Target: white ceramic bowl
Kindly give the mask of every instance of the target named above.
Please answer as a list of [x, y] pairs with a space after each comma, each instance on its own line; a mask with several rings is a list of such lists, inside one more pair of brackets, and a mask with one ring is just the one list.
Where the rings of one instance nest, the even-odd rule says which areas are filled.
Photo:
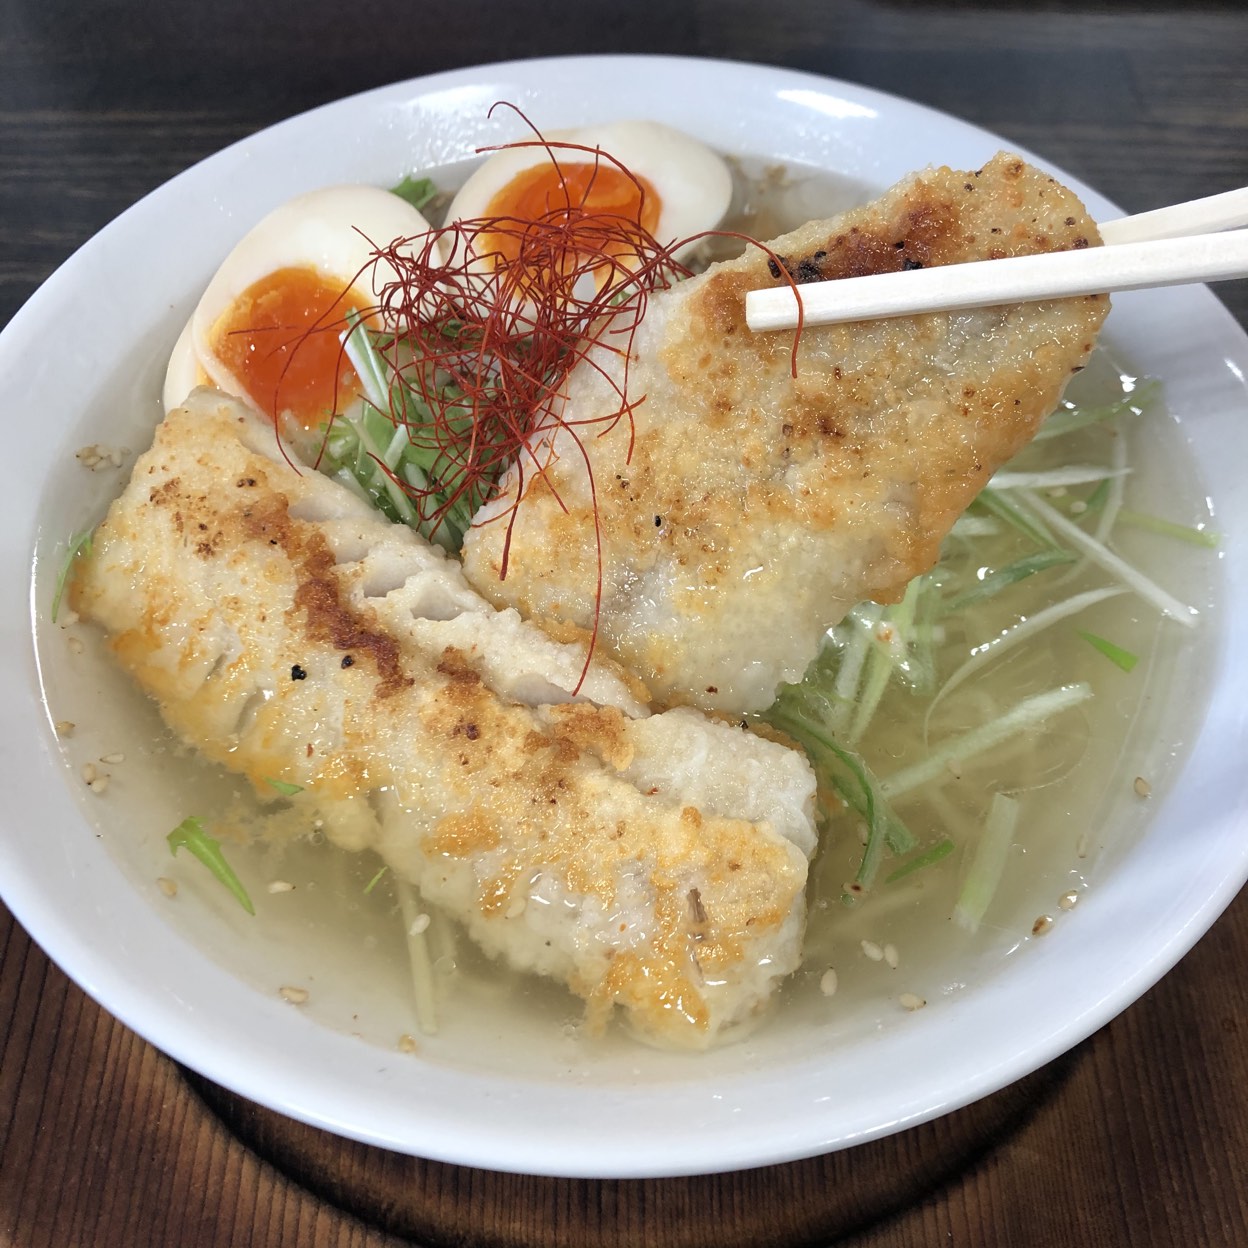
[[[398, 84], [320, 109], [263, 132], [190, 169], [128, 211], [70, 259], [33, 297], [0, 337], [0, 369], [7, 410], [0, 545], [10, 597], [0, 605], [10, 656], [0, 694], [7, 787], [0, 839], [0, 888], [9, 907], [55, 961], [117, 1017], [184, 1064], [254, 1100], [332, 1131], [417, 1155], [501, 1170], [616, 1177], [703, 1172], [772, 1163], [849, 1145], [931, 1118], [1003, 1086], [1073, 1045], [1124, 1008], [1176, 962], [1228, 903], [1248, 874], [1244, 648], [1232, 646], [1228, 622], [1248, 617], [1248, 559], [1234, 557], [1248, 532], [1246, 338], [1206, 289], [1182, 289], [1117, 298], [1108, 336], [1167, 385], [1168, 407], [1209, 491], [1225, 541], [1214, 575], [1218, 607], [1200, 641], [1214, 678], [1186, 764], [1141, 831], [1102, 863], [1076, 915], [1012, 960], [911, 1015], [895, 1009], [823, 1026], [807, 1017], [700, 1058], [666, 1055], [621, 1044], [525, 1046], [494, 1020], [459, 1045], [410, 1056], [377, 1042], [399, 1018], [380, 970], [374, 1032], [282, 1003], [272, 988], [298, 969], [289, 928], [252, 923], [211, 891], [184, 890], [175, 908], [154, 885], [166, 832], [187, 809], [156, 768], [118, 766], [109, 796], [86, 795], [70, 765], [120, 745], [105, 738], [122, 682], [99, 664], [68, 662], [57, 630], [34, 648], [31, 621], [44, 618], [61, 542], [92, 519], [74, 449], [92, 441], [141, 448], [156, 418], [163, 362], [182, 322], [218, 261], [250, 224], [290, 195], [336, 181], [394, 182], [403, 172], [462, 161], [478, 146], [511, 135], [485, 112], [498, 99], [516, 103], [544, 128], [625, 116], [666, 119], [726, 151], [830, 170], [875, 188], [930, 162], [975, 168], [1003, 144], [987, 133], [895, 98], [809, 75], [726, 63], [619, 57], [504, 64]], [[368, 977], [358, 963], [368, 939], [329, 958], [322, 979]], [[79, 720], [76, 736], [58, 745], [51, 721]], [[1076, 186], [1099, 217], [1115, 214], [1095, 192]]]

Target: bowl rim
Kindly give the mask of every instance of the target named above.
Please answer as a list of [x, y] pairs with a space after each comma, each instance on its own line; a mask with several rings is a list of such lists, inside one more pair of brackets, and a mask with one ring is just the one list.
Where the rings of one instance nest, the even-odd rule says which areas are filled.
[[[820, 1058], [778, 1071], [750, 1066], [713, 1087], [696, 1078], [679, 1087], [680, 1123], [671, 1120], [672, 1088], [664, 1083], [657, 1099], [625, 1081], [588, 1091], [576, 1082], [487, 1080], [429, 1066], [419, 1113], [393, 1113], [394, 1098], [411, 1093], [410, 1060], [383, 1055], [365, 1088], [350, 1070], [361, 1062], [358, 1044], [251, 992], [153, 915], [135, 920], [131, 891], [105, 849], [77, 843], [49, 849], [14, 831], [11, 810], [0, 838], [0, 892], [19, 922], [89, 995], [157, 1048], [233, 1091], [297, 1119], [364, 1142], [457, 1164], [545, 1175], [623, 1178], [705, 1173], [783, 1162], [864, 1142], [948, 1112], [1020, 1078], [1085, 1038], [1136, 999], [1186, 953], [1248, 880], [1248, 800], [1219, 769], [1227, 734], [1248, 741], [1248, 721], [1233, 705], [1232, 692], [1245, 678], [1223, 628], [1213, 645], [1220, 681], [1178, 792], [1161, 797], [1151, 828], [1190, 825], [1203, 831], [1183, 846], [1153, 836], [1148, 894], [1129, 898], [1111, 877], [1080, 905], [1082, 928], [1112, 954], [1082, 971], [1055, 1019], [1052, 996], [1067, 979], [1070, 939], [1059, 931], [1031, 952], [1031, 974], [992, 980], [992, 1005], [1027, 1042], [967, 1044], [967, 1029], [985, 1014], [967, 998], [897, 1025], [875, 1042], [871, 1069], [899, 1071], [885, 1090], [858, 1094]], [[951, 147], [992, 151], [1003, 142], [986, 131], [892, 95], [817, 75], [741, 62], [662, 56], [549, 57], [452, 70], [361, 92], [277, 123], [201, 161], [144, 197], [80, 248], [40, 287], [0, 335], [0, 377], [13, 378], [84, 280], [112, 272], [133, 242], [170, 209], [212, 192], [213, 180], [306, 145], [346, 116], [407, 117], [416, 99], [447, 99], [498, 81], [520, 83], [537, 100], [558, 80], [567, 94], [595, 85], [614, 99], [628, 82], [645, 82], [649, 91], [732, 90], [851, 126], [905, 125], [953, 136]], [[7, 606], [10, 637], [22, 637], [26, 662], [4, 678], [26, 714], [40, 703], [41, 659], [29, 642], [43, 604], [30, 562], [46, 563], [54, 540], [33, 514], [0, 538], [0, 557], [31, 586], [27, 600]], [[1163, 294], [1166, 318], [1181, 326], [1176, 354], [1197, 325], [1226, 367], [1219, 380], [1227, 395], [1248, 370], [1248, 338], [1208, 290], [1185, 288]], [[8, 733], [14, 775], [66, 776], [45, 705], [43, 732]], [[953, 1059], [934, 1076], [905, 1070], [907, 1047], [916, 1031]], [[38, 808], [48, 826], [81, 826], [83, 814], [66, 791], [47, 790]], [[1223, 557], [1219, 602], [1248, 605], [1248, 586]], [[1149, 954], [1142, 957], [1121, 938], [1125, 921], [1148, 922]], [[318, 1066], [305, 1071], [260, 1033], [316, 1055]], [[1127, 325], [1147, 321], [1150, 293], [1124, 299]], [[1115, 211], [1104, 198], [1056, 170], [1100, 216]], [[1231, 514], [1248, 513], [1248, 497], [1226, 488]], [[1207, 438], [1197, 414], [1182, 412], [1192, 437]], [[50, 385], [46, 366], [25, 386], [35, 394]], [[1167, 350], [1166, 336], [1157, 328], [1143, 335], [1159, 352]], [[5, 465], [13, 488], [23, 480], [20, 465]], [[1037, 976], [1046, 987], [1044, 1000], [1033, 997]]]

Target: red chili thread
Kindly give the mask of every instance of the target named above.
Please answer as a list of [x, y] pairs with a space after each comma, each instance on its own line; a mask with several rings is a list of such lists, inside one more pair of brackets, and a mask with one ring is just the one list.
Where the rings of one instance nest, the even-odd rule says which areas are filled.
[[[473, 512], [496, 496], [503, 472], [514, 465], [517, 485], [511, 506], [486, 523], [506, 522], [499, 579], [507, 576], [514, 525], [532, 475], [545, 479], [558, 506], [564, 506], [547, 472], [554, 453], [550, 443], [560, 430], [569, 433], [585, 465], [593, 511], [597, 562], [594, 619], [577, 693], [587, 673], [598, 636], [603, 586], [602, 544], [592, 463], [582, 437], [609, 433], [622, 420], [629, 421], [628, 463], [634, 443], [633, 412], [644, 399], [629, 397], [627, 380], [633, 341], [652, 293], [692, 274], [674, 255], [690, 243], [711, 237], [730, 237], [760, 248], [777, 266], [798, 298], [799, 322], [792, 344], [791, 371], [796, 377], [802, 306], [796, 283], [770, 247], [736, 231], [709, 231], [664, 246], [633, 218], [587, 208], [593, 177], [580, 201], [572, 202], [556, 153], [575, 152], [612, 165], [633, 183], [644, 204], [645, 187], [622, 163], [599, 148], [546, 139], [532, 126], [536, 137], [501, 147], [543, 147], [556, 167], [567, 202], [532, 220], [506, 216], [456, 221], [422, 235], [373, 246], [373, 258], [350, 284], [376, 276], [384, 263], [396, 276], [374, 287], [378, 303], [364, 312], [380, 356], [428, 410], [416, 421], [392, 396], [387, 414], [415, 448], [436, 453], [447, 469], [424, 489], [396, 476], [383, 462], [378, 465], [409, 496], [422, 520], [435, 528], [458, 501], [465, 500]], [[582, 418], [563, 410], [562, 392], [568, 374], [581, 363], [598, 371], [617, 394], [619, 406], [603, 415]], [[344, 331], [347, 322], [332, 309], [303, 334]], [[604, 350], [624, 361], [617, 383], [594, 353]], [[518, 245], [510, 259], [488, 241], [505, 236]], [[439, 244], [445, 244], [450, 259], [442, 261]], [[447, 395], [448, 380], [462, 393]]]

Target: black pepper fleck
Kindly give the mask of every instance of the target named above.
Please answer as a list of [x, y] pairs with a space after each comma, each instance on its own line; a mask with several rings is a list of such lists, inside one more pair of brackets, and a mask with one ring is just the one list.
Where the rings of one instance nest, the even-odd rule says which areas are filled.
[[344, 669], [351, 667], [354, 662], [353, 658], [349, 653], [341, 659], [341, 667]]
[[799, 262], [793, 275], [796, 282], [804, 284], [822, 280], [822, 274], [817, 264], [811, 258], [803, 258]]

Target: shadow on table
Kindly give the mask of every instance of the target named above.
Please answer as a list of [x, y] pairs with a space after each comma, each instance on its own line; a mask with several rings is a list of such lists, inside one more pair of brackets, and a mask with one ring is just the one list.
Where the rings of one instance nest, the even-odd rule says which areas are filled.
[[185, 1070], [184, 1076], [207, 1105], [244, 1144], [299, 1184], [368, 1224], [434, 1248], [470, 1244], [480, 1248], [577, 1248], [588, 1243], [606, 1248], [758, 1248], [827, 1245], [910, 1206], [971, 1167], [1023, 1127], [1060, 1090], [1079, 1061], [1080, 1048], [1000, 1092], [936, 1120], [855, 1148], [791, 1163], [726, 1174], [650, 1180], [559, 1179], [481, 1171], [401, 1155], [337, 1137], [263, 1109]]

